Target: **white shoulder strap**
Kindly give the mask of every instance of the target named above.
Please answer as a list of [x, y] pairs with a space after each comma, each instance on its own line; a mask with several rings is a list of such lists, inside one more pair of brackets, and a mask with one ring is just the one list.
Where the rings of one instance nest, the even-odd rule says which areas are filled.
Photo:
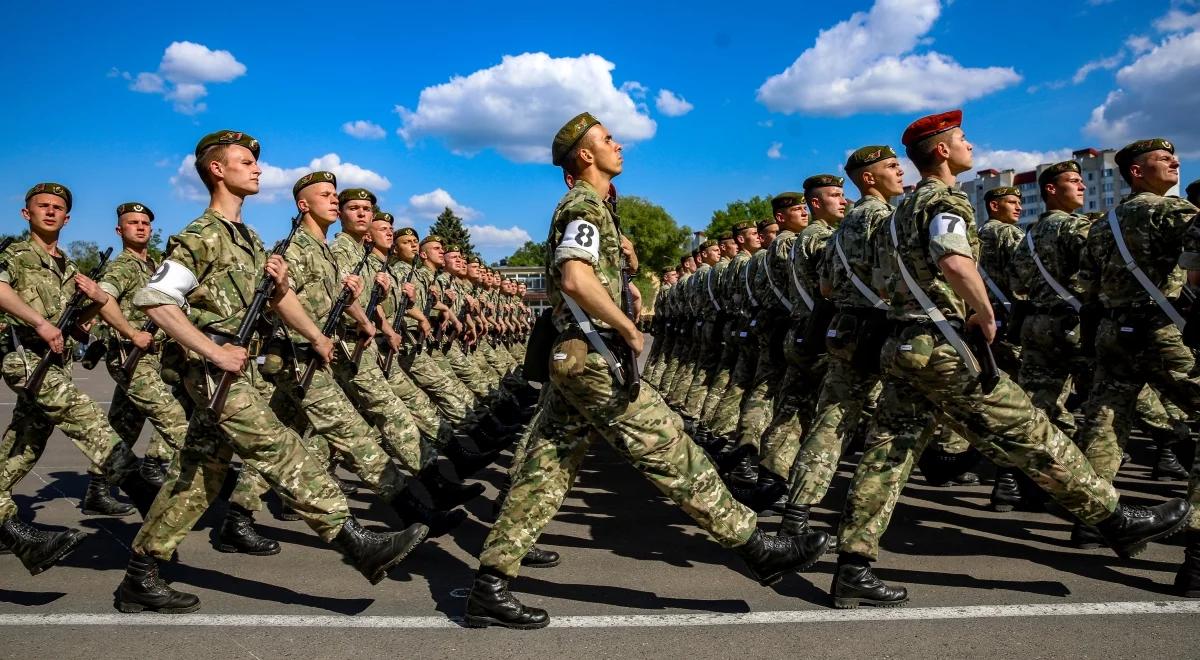
[[1119, 252], [1126, 267], [1129, 271], [1159, 307], [1171, 320], [1182, 333], [1185, 329], [1187, 322], [1159, 289], [1136, 263], [1126, 243], [1114, 209], [1109, 212], [1107, 219], [1108, 224], [1111, 229]]

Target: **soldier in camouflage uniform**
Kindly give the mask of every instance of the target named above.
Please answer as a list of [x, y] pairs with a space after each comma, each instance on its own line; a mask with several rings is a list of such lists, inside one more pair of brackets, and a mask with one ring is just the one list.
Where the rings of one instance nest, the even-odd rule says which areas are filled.
[[722, 350], [721, 331], [723, 325], [722, 304], [717, 297], [716, 283], [719, 279], [718, 274], [729, 261], [723, 257], [718, 241], [710, 239], [700, 245], [700, 254], [702, 265], [698, 271], [692, 308], [701, 324], [695, 368], [685, 401], [682, 414], [687, 418], [698, 420], [702, 416], [705, 395], [715, 376]]
[[[139, 475], [135, 455], [112, 428], [99, 405], [82, 392], [72, 381], [70, 355], [75, 343], [71, 336], [78, 328], [57, 329], [56, 324], [77, 290], [85, 295], [88, 308], [80, 318], [85, 323], [110, 297], [93, 280], [78, 272], [73, 261], [59, 247], [60, 234], [69, 219], [73, 199], [68, 188], [58, 183], [39, 183], [27, 191], [22, 215], [29, 224], [30, 238], [12, 243], [0, 257], [0, 312], [4, 312], [8, 326], [1, 346], [3, 378], [18, 398], [0, 446], [0, 540], [34, 576], [53, 566], [83, 539], [82, 532], [72, 529], [59, 532], [44, 532], [21, 520], [12, 493], [15, 485], [33, 469], [55, 427], [62, 431], [109, 480], [127, 493], [144, 513], [156, 490]], [[50, 362], [38, 391], [28, 391], [27, 380], [43, 359]]]
[[1034, 405], [1027, 394], [1001, 371], [989, 392], [979, 380], [978, 364], [958, 333], [977, 332], [989, 343], [995, 336], [995, 318], [976, 264], [979, 246], [971, 205], [965, 193], [951, 188], [957, 174], [972, 169], [972, 148], [961, 128], [961, 110], [922, 118], [906, 128], [902, 141], [923, 179], [880, 229], [894, 245], [893, 258], [882, 266], [895, 327], [880, 355], [887, 382], [864, 454], [854, 475], [841, 523], [838, 565], [831, 590], [835, 607], [856, 607], [861, 604], [892, 606], [907, 602], [907, 590], [886, 585], [874, 576], [869, 564], [878, 557], [879, 542], [912, 467], [928, 441], [928, 433], [912, 433], [912, 420], [922, 417], [930, 421], [934, 410], [988, 458], [1011, 461], [1070, 513], [1086, 523], [1098, 525], [1107, 544], [1124, 558], [1139, 553], [1149, 541], [1167, 536], [1186, 525], [1192, 506], [1178, 498], [1151, 508], [1122, 504], [1112, 486], [1094, 472], [1083, 453]]
[[660, 277], [658, 289], [653, 307], [654, 313], [653, 340], [651, 351], [648, 357], [644, 381], [659, 389], [663, 372], [665, 365], [665, 357], [669, 352], [669, 348], [673, 338], [667, 329], [671, 293], [678, 279], [678, 273], [672, 268], [664, 270]]
[[[346, 500], [317, 458], [307, 451], [299, 437], [276, 417], [269, 406], [270, 388], [249, 361], [259, 348], [242, 348], [232, 341], [254, 297], [259, 276], [272, 277], [277, 288], [270, 304], [282, 322], [301, 333], [326, 363], [332, 358], [333, 346], [309, 318], [288, 283], [287, 263], [279, 255], [268, 255], [256, 233], [241, 221], [244, 198], [259, 191], [259, 141], [242, 132], [221, 131], [204, 136], [195, 147], [197, 173], [211, 193], [209, 209], [168, 241], [162, 265], [132, 301], [188, 352], [174, 365], [196, 406], [184, 445], [177, 456], [178, 470], [172, 469], [133, 542], [128, 569], [116, 593], [115, 604], [123, 612], [187, 613], [199, 609], [198, 597], [174, 590], [159, 576], [157, 560], [168, 560], [219, 492], [234, 453], [259, 474], [327, 542], [338, 548], [369, 581], [377, 583], [423, 539], [429, 530], [418, 523], [399, 533], [378, 534], [364, 530], [350, 514]], [[208, 401], [222, 373], [234, 374], [224, 408], [218, 413], [208, 409]]]
[[672, 353], [668, 358], [660, 389], [664, 397], [672, 407], [679, 408], [682, 403], [673, 397], [680, 385], [687, 367], [689, 354], [695, 344], [693, 311], [690, 305], [694, 274], [698, 266], [695, 252], [682, 256], [681, 261], [682, 273], [674, 289], [674, 301], [672, 306], [675, 316], [676, 339], [672, 347]]
[[508, 582], [516, 576], [521, 559], [564, 500], [591, 440], [601, 436], [726, 547], [737, 548], [761, 583], [772, 584], [786, 572], [801, 570], [815, 562], [828, 543], [827, 535], [816, 533], [802, 539], [781, 540], [760, 533], [753, 513], [733, 500], [705, 455], [683, 432], [681, 418], [669, 410], [654, 387], [641, 388], [634, 398], [617, 381], [604, 358], [590, 347], [565, 301], [568, 295], [592, 324], [598, 325], [606, 343], [625, 342], [635, 356], [642, 350], [643, 334], [618, 305], [624, 285], [622, 254], [633, 270], [637, 261], [631, 245], [622, 241], [610, 182], [622, 169], [621, 145], [586, 112], [569, 121], [554, 139], [553, 161], [573, 177], [573, 186], [556, 207], [548, 235], [547, 288], [558, 336], [552, 349], [551, 375], [524, 458], [505, 503], [484, 544], [480, 564], [466, 607], [467, 626], [499, 625], [516, 628], [541, 628], [550, 622], [545, 610], [523, 606], [508, 590]]
[[1080, 255], [1092, 222], [1074, 212], [1083, 205], [1086, 188], [1080, 175], [1079, 164], [1073, 160], [1052, 164], [1038, 176], [1039, 188], [1047, 209], [1030, 228], [1017, 248], [1012, 261], [1013, 289], [1028, 300], [1031, 308], [1021, 330], [1022, 355], [1019, 382], [1035, 403], [1069, 436], [1075, 433], [1074, 416], [1064, 405], [1072, 387], [1072, 377], [1079, 378], [1091, 370], [1080, 347], [1079, 302], [1080, 288], [1077, 276]]
[[[714, 436], [733, 438], [741, 415], [741, 405], [747, 390], [753, 385], [754, 373], [758, 362], [757, 321], [753, 316], [758, 307], [748, 287], [751, 256], [762, 248], [755, 223], [738, 223], [733, 229], [734, 237], [739, 247], [739, 252], [731, 261], [725, 272], [725, 281], [722, 288], [723, 299], [730, 301], [730, 313], [734, 320], [731, 324], [730, 343], [732, 354], [727, 354], [731, 366], [727, 383], [715, 382], [716, 387], [723, 387], [720, 399], [714, 410], [712, 419], [709, 425]], [[754, 465], [754, 459], [747, 454], [743, 464]]]
[[[1085, 288], [1084, 300], [1089, 309], [1096, 306], [1100, 319], [1095, 335], [1097, 375], [1086, 405], [1079, 440], [1098, 476], [1112, 482], [1120, 466], [1122, 449], [1115, 427], [1129, 426], [1138, 392], [1148, 383], [1185, 411], [1200, 411], [1200, 378], [1196, 374], [1196, 359], [1172, 316], [1186, 278], [1200, 272], [1200, 228], [1197, 224], [1197, 207], [1185, 200], [1165, 194], [1179, 183], [1179, 162], [1172, 143], [1162, 138], [1135, 141], [1116, 153], [1116, 163], [1132, 190], [1106, 220], [1094, 224], [1083, 254], [1080, 276]], [[1185, 561], [1174, 582], [1178, 595], [1200, 598], [1200, 514], [1194, 510], [1188, 524]], [[1200, 506], [1200, 461], [1194, 461], [1188, 493], [1193, 506]], [[1147, 282], [1140, 282], [1130, 268], [1137, 266]]]

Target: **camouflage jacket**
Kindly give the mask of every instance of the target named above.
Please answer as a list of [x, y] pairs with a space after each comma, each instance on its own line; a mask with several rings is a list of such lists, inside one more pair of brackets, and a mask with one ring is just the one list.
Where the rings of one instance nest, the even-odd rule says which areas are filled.
[[864, 195], [851, 208], [826, 244], [821, 269], [821, 281], [832, 289], [830, 300], [840, 306], [855, 307], [872, 307], [870, 301], [861, 294], [850, 278], [836, 250], [835, 241], [839, 241], [850, 267], [868, 289], [872, 289], [878, 280], [875, 276], [876, 264], [876, 252], [874, 245], [878, 231], [890, 217], [893, 207], [885, 201], [872, 195]]
[[724, 278], [721, 284], [720, 293], [722, 301], [730, 301], [727, 311], [731, 313], [742, 313], [746, 293], [744, 289], [742, 272], [747, 266], [751, 256], [749, 252], [741, 250], [730, 262], [724, 273]]
[[[79, 271], [60, 244], [59, 250], [61, 257], [56, 259], [32, 239], [12, 243], [0, 259], [0, 282], [8, 283], [22, 300], [51, 323], [57, 323], [68, 302], [75, 292], [74, 276]], [[15, 316], [4, 315], [4, 319], [25, 343], [37, 336], [30, 327]], [[74, 345], [70, 337], [65, 336], [68, 345]]]
[[[756, 298], [759, 304], [759, 315], [760, 323], [768, 322], [788, 313], [776, 292], [777, 288], [780, 294], [786, 295], [777, 276], [771, 271], [772, 265], [772, 248], [774, 240], [772, 244], [760, 250], [752, 257], [751, 264], [752, 287]], [[775, 288], [770, 285], [773, 281]]]
[[[365, 245], [347, 233], [339, 232], [329, 246], [339, 271], [343, 276], [352, 274], [364, 255]], [[364, 285], [356, 301], [364, 310], [369, 301], [375, 272], [364, 265], [359, 275], [363, 280]]]
[[1079, 261], [1091, 224], [1085, 217], [1056, 210], [1043, 213], [1027, 231], [1027, 238], [1019, 243], [1013, 256], [1012, 269], [1014, 277], [1013, 290], [1024, 294], [1036, 306], [1045, 308], [1062, 307], [1065, 303], [1047, 282], [1034, 261], [1028, 245], [1028, 235], [1032, 237], [1038, 256], [1049, 274], [1068, 291], [1077, 297], [1082, 293], [1078, 277]]
[[[235, 335], [243, 316], [253, 300], [258, 281], [265, 276], [264, 267], [269, 255], [257, 233], [246, 224], [227, 220], [217, 210], [209, 208], [180, 232], [169, 239], [160, 269], [170, 264], [185, 268], [195, 276], [198, 285], [185, 296], [184, 309], [191, 323], [201, 330]], [[178, 304], [173, 298], [159, 291], [144, 287], [134, 294], [133, 304], [140, 307]]]
[[[1130, 253], [1136, 263], [1167, 298], [1178, 298], [1185, 282], [1185, 275], [1180, 265], [1200, 266], [1200, 260], [1191, 260], [1185, 255], [1200, 246], [1195, 240], [1197, 208], [1186, 200], [1173, 196], [1160, 196], [1147, 192], [1127, 196], [1115, 209], [1117, 220]], [[1093, 225], [1083, 252], [1079, 274], [1086, 302], [1100, 302], [1106, 308], [1141, 306], [1154, 306], [1153, 300], [1128, 270], [1117, 248], [1115, 239], [1107, 220], [1100, 220]]]
[[145, 313], [132, 303], [134, 294], [146, 284], [158, 266], [151, 259], [142, 260], [126, 249], [110, 262], [98, 282], [99, 286], [117, 301], [122, 314], [135, 329], [140, 329], [147, 319]]
[[[301, 225], [284, 255], [293, 289], [309, 317], [319, 328], [323, 327], [335, 301], [340, 295], [343, 288], [341, 272], [330, 248], [323, 239], [315, 236], [305, 227]], [[307, 344], [309, 340], [293, 329], [288, 328], [289, 338], [295, 343]]]
[[709, 264], [701, 263], [699, 267], [690, 280], [691, 284], [688, 299], [688, 305], [692, 314], [698, 318], [711, 318], [713, 311], [708, 297], [707, 286], [713, 268]]
[[815, 300], [820, 296], [820, 275], [823, 265], [826, 244], [834, 232], [834, 228], [823, 220], [813, 219], [797, 238], [798, 244], [795, 257], [797, 262], [796, 266], [802, 283]]
[[[898, 207], [894, 215], [899, 246], [884, 265], [883, 275], [893, 318], [900, 320], [928, 319], [925, 312], [907, 286], [895, 262], [896, 255], [901, 259], [916, 283], [930, 300], [949, 319], [965, 320], [968, 311], [965, 302], [954, 292], [941, 272], [938, 262], [947, 255], [958, 255], [977, 260], [979, 241], [973, 220], [974, 210], [966, 194], [933, 177], [925, 177]], [[877, 233], [877, 245], [891, 245], [890, 221], [882, 224]]]
[[771, 262], [776, 284], [784, 290], [792, 305], [790, 317], [793, 322], [801, 322], [808, 318], [810, 310], [799, 292], [796, 283], [799, 278], [797, 260], [792, 258], [798, 251], [798, 234], [789, 230], [780, 230], [771, 245], [772, 257]]
[[[410, 281], [414, 289], [414, 295], [408, 307], [423, 312], [426, 306], [429, 294], [428, 282], [432, 280], [433, 273], [422, 265], [418, 265], [414, 273], [411, 262], [396, 261], [391, 270], [398, 284], [396, 288], [395, 296], [402, 295], [401, 289], [404, 282]], [[418, 323], [415, 319], [405, 316], [404, 327], [410, 332], [418, 332]]]
[[[565, 303], [561, 290], [562, 266], [568, 260], [579, 260], [588, 263], [615, 305], [621, 306], [623, 281], [621, 272], [620, 233], [615, 214], [615, 201], [603, 196], [585, 180], [579, 180], [560, 200], [553, 214], [547, 239], [549, 250], [547, 269], [547, 294], [549, 303], [554, 308], [553, 319], [556, 328], [561, 332], [574, 322], [572, 314]], [[597, 327], [604, 328], [609, 326], [592, 318]]]
[[[711, 288], [713, 297], [721, 307], [719, 312], [714, 312], [714, 314], [725, 314], [729, 312], [729, 306], [728, 299], [722, 297], [722, 284], [732, 260], [728, 257], [722, 256], [718, 262], [711, 267]], [[711, 309], [712, 304], [708, 297], [708, 292], [706, 287], [705, 294], [705, 300]]]
[[[1011, 302], [1016, 298], [1012, 287], [1013, 271], [1012, 262], [1018, 245], [1024, 240], [1024, 232], [1019, 226], [990, 218], [978, 231], [980, 243], [980, 256], [979, 265]], [[999, 303], [989, 288], [989, 297], [994, 305]]]

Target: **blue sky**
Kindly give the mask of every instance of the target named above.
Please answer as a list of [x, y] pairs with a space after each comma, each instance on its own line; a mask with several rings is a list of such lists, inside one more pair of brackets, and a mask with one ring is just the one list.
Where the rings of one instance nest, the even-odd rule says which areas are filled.
[[20, 208], [26, 188], [42, 179], [66, 183], [76, 196], [66, 239], [113, 244], [114, 206], [131, 198], [150, 204], [164, 233], [176, 231], [203, 209], [187, 157], [200, 135], [223, 127], [250, 132], [263, 143], [264, 192], [249, 205], [246, 218], [269, 242], [280, 235], [293, 210], [289, 186], [313, 164], [337, 170], [343, 186], [363, 183], [379, 193], [381, 206], [423, 230], [446, 203], [464, 215], [485, 258], [507, 256], [527, 236], [540, 241], [563, 184], [548, 162], [548, 145], [557, 126], [580, 110], [593, 110], [626, 144], [626, 165], [617, 187], [661, 204], [682, 224], [702, 229], [713, 211], [733, 199], [797, 188], [809, 174], [837, 171], [849, 150], [870, 143], [896, 143], [906, 123], [923, 114], [963, 106], [978, 166], [1026, 168], [1085, 146], [1109, 147], [1152, 134], [1173, 138], [1186, 157], [1200, 154], [1200, 9], [1195, 2], [1100, 0], [986, 3], [967, 0], [878, 0], [858, 3], [605, 3], [589, 13], [583, 5], [412, 4], [247, 3], [213, 6], [164, 3], [149, 12], [144, 3], [39, 3], [9, 7], [0, 34], [9, 53], [0, 81], [9, 94], [2, 112], [8, 140], [0, 160], [1, 197], [9, 209], [4, 231], [21, 230]]

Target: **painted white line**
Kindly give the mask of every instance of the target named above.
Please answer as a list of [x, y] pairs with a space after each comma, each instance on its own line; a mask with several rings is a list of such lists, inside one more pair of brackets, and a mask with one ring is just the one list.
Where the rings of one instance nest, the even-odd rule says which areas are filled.
[[[888, 621], [975, 619], [1029, 617], [1121, 615], [1200, 614], [1200, 601], [1149, 601], [1132, 602], [907, 608], [881, 609], [781, 611], [770, 612], [589, 616], [570, 616], [552, 617], [550, 626], [565, 628], [665, 627]], [[379, 628], [402, 629], [452, 629], [460, 626], [460, 618], [408, 616], [252, 615], [221, 615], [93, 614], [78, 613], [74, 614], [24, 614], [0, 615], [0, 626], [141, 626]]]

